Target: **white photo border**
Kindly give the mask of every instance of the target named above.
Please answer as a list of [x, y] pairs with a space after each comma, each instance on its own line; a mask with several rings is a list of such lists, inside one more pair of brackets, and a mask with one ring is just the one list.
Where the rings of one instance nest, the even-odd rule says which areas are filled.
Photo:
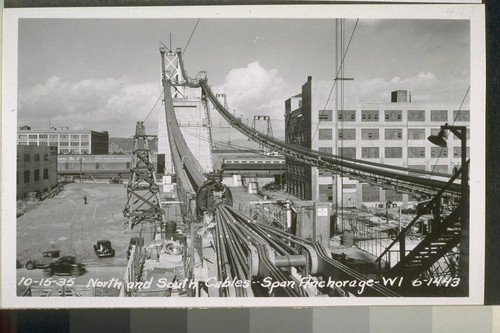
[[[484, 303], [485, 203], [485, 70], [485, 17], [484, 6], [480, 4], [466, 4], [346, 5], [300, 5], [262, 6], [164, 7], [62, 8], [4, 9], [2, 76], [2, 164], [1, 269], [1, 308], [131, 308], [170, 307], [174, 308], [195, 307], [276, 307], [375, 305], [457, 305], [462, 304], [479, 305]], [[18, 68], [18, 28], [20, 19], [39, 18], [62, 18], [66, 19], [97, 18], [142, 18], [147, 19], [194, 18], [340, 18], [412, 19], [452, 19], [470, 21], [471, 76], [470, 108], [475, 111], [470, 123], [471, 129], [470, 206], [471, 217], [470, 240], [470, 297], [436, 298], [269, 298], [128, 298], [52, 298], [20, 297], [16, 296], [16, 273], [15, 269], [16, 247], [16, 202], [15, 198], [16, 178], [16, 151]]]

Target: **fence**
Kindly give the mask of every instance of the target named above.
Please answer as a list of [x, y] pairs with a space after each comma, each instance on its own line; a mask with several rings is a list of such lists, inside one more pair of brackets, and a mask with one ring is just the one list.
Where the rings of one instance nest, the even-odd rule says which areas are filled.
[[143, 247], [135, 245], [131, 245], [129, 261], [128, 262], [122, 285], [120, 290], [119, 297], [130, 297], [133, 291], [129, 289], [128, 286], [139, 280], [142, 274], [142, 270], [145, 258]]

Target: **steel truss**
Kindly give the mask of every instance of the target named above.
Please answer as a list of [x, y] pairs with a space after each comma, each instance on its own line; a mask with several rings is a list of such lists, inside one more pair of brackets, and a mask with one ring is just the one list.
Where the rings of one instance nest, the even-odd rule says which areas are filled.
[[136, 132], [134, 136], [134, 149], [132, 155], [131, 177], [127, 186], [127, 191], [128, 197], [125, 208], [123, 212], [124, 216], [128, 218], [128, 223], [130, 231], [135, 226], [143, 222], [162, 222], [165, 218], [163, 209], [161, 207], [159, 192], [159, 188], [156, 182], [155, 168], [151, 160], [151, 154], [149, 146], [152, 141], [157, 136], [147, 135], [143, 122], [137, 122], [136, 127]]

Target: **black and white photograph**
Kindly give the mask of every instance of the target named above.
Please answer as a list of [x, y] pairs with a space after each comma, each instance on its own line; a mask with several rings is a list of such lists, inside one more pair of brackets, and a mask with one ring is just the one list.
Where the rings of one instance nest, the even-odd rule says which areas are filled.
[[10, 9], [4, 11], [2, 154], [2, 296], [4, 304], [16, 307], [227, 306], [430, 304], [483, 304], [484, 281], [484, 125], [484, 12], [473, 5], [408, 6], [334, 6], [265, 6], [85, 9]]

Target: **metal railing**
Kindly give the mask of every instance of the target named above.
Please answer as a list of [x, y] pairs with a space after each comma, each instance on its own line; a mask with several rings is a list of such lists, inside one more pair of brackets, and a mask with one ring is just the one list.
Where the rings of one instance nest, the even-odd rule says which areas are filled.
[[144, 262], [145, 257], [143, 255], [143, 247], [141, 246], [132, 245], [130, 252], [130, 256], [127, 265], [123, 280], [123, 284], [121, 285], [119, 297], [128, 297], [132, 296], [133, 289], [132, 291], [127, 287], [132, 283], [138, 281], [142, 273], [142, 269]]
[[[434, 197], [433, 199], [428, 202], [424, 209], [420, 210], [410, 223], [403, 229], [401, 230], [399, 234], [394, 240], [380, 255], [376, 260], [379, 264], [379, 269], [381, 266], [381, 261], [384, 256], [395, 246], [395, 244], [399, 243], [399, 253], [400, 261], [404, 259], [407, 253], [406, 248], [406, 238], [407, 234], [411, 231], [411, 229], [425, 212], [428, 211], [434, 207], [439, 203], [441, 199], [441, 195], [446, 191], [448, 187], [452, 185], [454, 181], [462, 174], [464, 168], [462, 167], [450, 179], [447, 185], [440, 190]], [[471, 160], [468, 160], [465, 165], [466, 169]]]

